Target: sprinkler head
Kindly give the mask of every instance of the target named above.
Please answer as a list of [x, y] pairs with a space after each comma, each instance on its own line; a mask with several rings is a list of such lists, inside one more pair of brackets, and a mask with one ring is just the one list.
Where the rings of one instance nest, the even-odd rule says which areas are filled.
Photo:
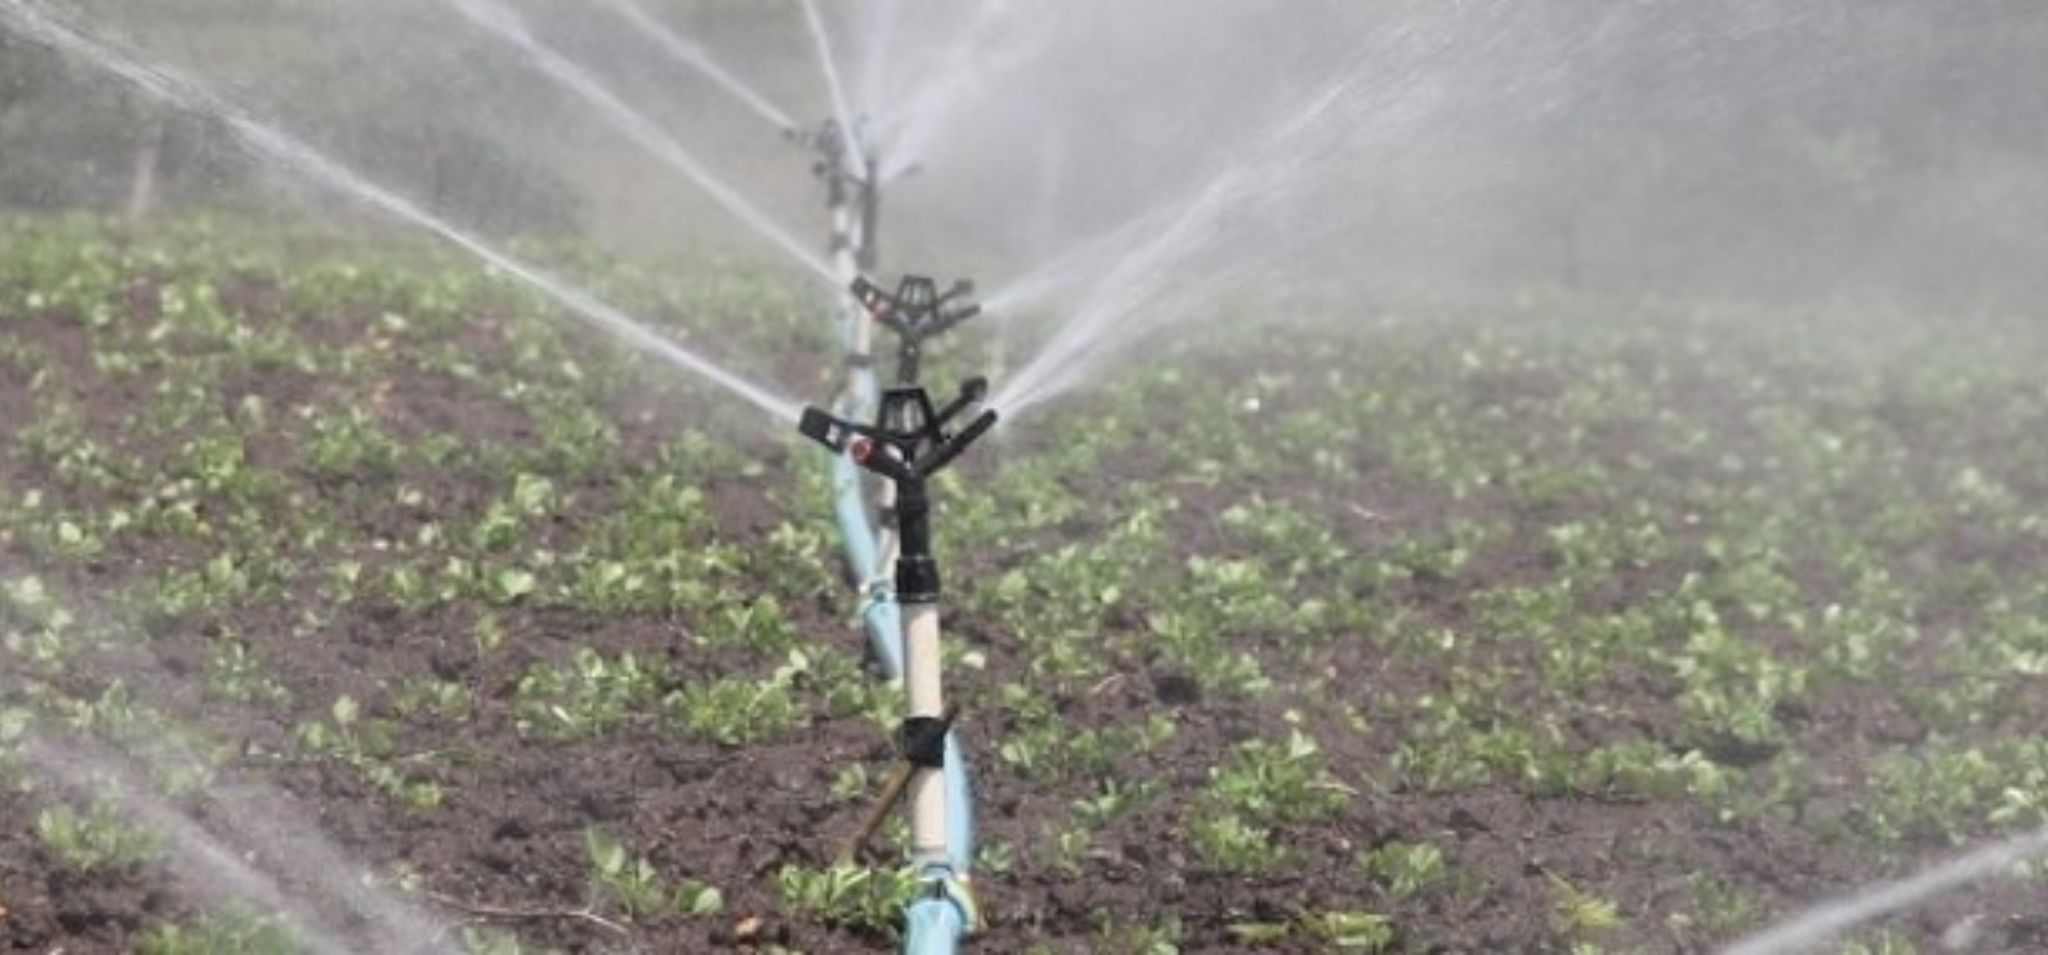
[[977, 378], [963, 386], [962, 393], [943, 408], [935, 408], [928, 392], [916, 385], [885, 390], [874, 425], [848, 423], [816, 408], [806, 408], [799, 425], [801, 432], [833, 451], [846, 453], [861, 467], [894, 483], [898, 495], [893, 512], [899, 545], [896, 564], [895, 596], [904, 605], [936, 603], [940, 592], [940, 574], [932, 552], [931, 509], [925, 483], [995, 425], [998, 413], [986, 408], [956, 434], [946, 426], [986, 395], [987, 381]]
[[836, 453], [847, 451], [851, 443], [858, 439], [864, 441], [860, 436], [865, 430], [848, 424], [820, 409], [808, 406], [803, 412], [799, 422], [799, 432]]
[[987, 380], [976, 377], [963, 385], [961, 394], [942, 408], [936, 407], [925, 389], [913, 386], [887, 389], [882, 396], [876, 425], [849, 423], [815, 407], [805, 409], [798, 425], [801, 433], [836, 453], [846, 453], [864, 468], [898, 482], [919, 484], [948, 464], [996, 423], [997, 415], [993, 409], [985, 409], [956, 434], [948, 429], [949, 424], [987, 395]]
[[873, 192], [875, 161], [857, 146], [857, 141], [862, 138], [859, 121], [851, 135], [836, 119], [828, 118], [814, 128], [792, 128], [785, 130], [785, 137], [801, 148], [811, 151], [814, 155], [812, 171], [832, 189], [835, 204], [850, 195], [865, 196]]
[[932, 396], [920, 387], [892, 387], [885, 392], [874, 424], [852, 424], [816, 408], [805, 408], [799, 427], [808, 438], [838, 453], [847, 453], [861, 468], [883, 476], [897, 487], [894, 517], [897, 528], [897, 565], [895, 569], [895, 595], [902, 605], [927, 605], [938, 602], [938, 559], [932, 558], [932, 498], [926, 494], [926, 482], [995, 426], [995, 409], [987, 408], [955, 433], [945, 426], [980, 401], [990, 383], [976, 378], [943, 408], [932, 408]]
[[915, 384], [920, 376], [923, 343], [980, 313], [980, 305], [963, 300], [974, 293], [974, 284], [967, 280], [956, 281], [942, 295], [933, 279], [924, 276], [906, 275], [900, 279], [896, 292], [890, 293], [865, 276], [857, 277], [849, 288], [873, 319], [898, 334], [898, 381], [906, 385]]

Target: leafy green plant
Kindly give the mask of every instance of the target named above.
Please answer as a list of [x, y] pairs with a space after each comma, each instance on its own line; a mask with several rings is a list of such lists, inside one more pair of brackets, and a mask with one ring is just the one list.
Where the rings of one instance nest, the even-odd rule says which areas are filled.
[[668, 695], [662, 703], [671, 725], [686, 735], [733, 746], [769, 738], [799, 725], [805, 713], [791, 689], [794, 683], [810, 666], [807, 656], [792, 650], [789, 662], [765, 679], [729, 678], [708, 683], [688, 684]]
[[299, 726], [294, 738], [302, 751], [310, 756], [335, 760], [356, 770], [379, 791], [414, 810], [431, 810], [440, 806], [446, 794], [438, 781], [401, 770], [395, 756], [394, 728], [387, 720], [363, 717], [360, 702], [349, 696], [341, 696], [330, 706], [328, 719], [307, 721]]
[[1305, 920], [1311, 931], [1323, 940], [1335, 951], [1384, 952], [1392, 949], [1397, 941], [1392, 919], [1375, 913], [1356, 911], [1329, 911], [1308, 916]]
[[1390, 898], [1400, 901], [1440, 887], [1448, 881], [1449, 869], [1441, 850], [1430, 843], [1410, 843], [1394, 840], [1383, 844], [1361, 855], [1359, 864], [1373, 881], [1384, 889]]
[[1618, 907], [1614, 903], [1582, 889], [1555, 873], [1547, 873], [1553, 899], [1552, 926], [1560, 935], [1577, 942], [1586, 942], [1594, 939], [1621, 923]]
[[639, 709], [653, 701], [665, 676], [655, 665], [644, 663], [630, 651], [610, 658], [590, 647], [578, 647], [566, 663], [536, 665], [519, 680], [514, 699], [517, 726], [522, 733], [558, 740], [588, 739], [608, 732], [631, 718]]
[[306, 446], [305, 456], [306, 464], [317, 472], [338, 478], [369, 479], [385, 477], [393, 473], [400, 454], [399, 446], [383, 429], [371, 414], [359, 406], [352, 405], [338, 411], [308, 411], [307, 424], [310, 440]]
[[287, 923], [280, 917], [260, 914], [245, 908], [230, 908], [204, 917], [190, 924], [166, 923], [150, 928], [136, 943], [136, 951], [142, 955], [297, 955], [305, 950]]
[[1223, 765], [1212, 771], [1207, 795], [1252, 817], [1273, 822], [1307, 822], [1323, 818], [1341, 809], [1348, 802], [1350, 790], [1336, 779], [1325, 766], [1320, 747], [1313, 738], [1295, 729], [1283, 743], [1254, 739], [1234, 747]]
[[898, 923], [903, 906], [914, 896], [919, 884], [917, 873], [909, 870], [880, 869], [851, 865], [836, 865], [824, 868], [789, 865], [777, 870], [774, 879], [776, 894], [782, 909], [789, 914], [847, 928], [878, 932], [892, 931]]
[[209, 686], [217, 695], [236, 702], [281, 705], [289, 702], [291, 695], [288, 689], [274, 676], [269, 673], [255, 656], [247, 642], [226, 638], [217, 644], [211, 663]]
[[34, 830], [45, 847], [68, 869], [87, 873], [132, 871], [155, 859], [162, 852], [162, 840], [154, 834], [129, 822], [110, 802], [99, 801], [83, 814], [66, 805], [49, 807], [38, 813]]
[[595, 895], [614, 898], [629, 915], [644, 919], [671, 913], [700, 918], [719, 914], [724, 908], [723, 894], [717, 887], [693, 880], [671, 881], [663, 878], [647, 858], [632, 855], [621, 842], [597, 827], [585, 830], [585, 844], [590, 864]]
[[1257, 873], [1273, 871], [1286, 863], [1292, 855], [1285, 845], [1275, 840], [1270, 832], [1251, 823], [1236, 811], [1222, 810], [1201, 813], [1189, 827], [1189, 835], [1193, 845], [1204, 859], [1222, 871], [1240, 873]]
[[1150, 921], [1121, 917], [1106, 909], [1098, 909], [1093, 913], [1096, 950], [1117, 955], [1177, 955], [1187, 932], [1180, 918], [1172, 916]]

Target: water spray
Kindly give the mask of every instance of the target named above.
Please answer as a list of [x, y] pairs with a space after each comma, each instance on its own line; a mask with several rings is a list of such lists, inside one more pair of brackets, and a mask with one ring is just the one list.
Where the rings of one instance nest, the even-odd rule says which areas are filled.
[[597, 0], [650, 38], [672, 58], [707, 77], [771, 124], [786, 131], [798, 125], [788, 114], [715, 60], [702, 46], [685, 38], [664, 24], [633, 0]]
[[[214, 904], [250, 903], [285, 919], [299, 942], [316, 955], [346, 955], [368, 943], [383, 953], [454, 953], [453, 926], [427, 915], [400, 899], [383, 895], [302, 820], [281, 817], [223, 790], [209, 796], [216, 810], [237, 823], [240, 840], [253, 839], [268, 851], [252, 852], [225, 839], [144, 785], [119, 760], [87, 748], [33, 737], [19, 750], [31, 767], [65, 789], [108, 797], [148, 830], [165, 838], [182, 885]], [[327, 898], [340, 902], [355, 921], [352, 933], [286, 889], [285, 878], [306, 879]], [[288, 873], [282, 867], [287, 859], [300, 864]]]
[[718, 177], [696, 156], [571, 59], [539, 39], [515, 10], [496, 0], [446, 0], [454, 8], [478, 26], [519, 50], [530, 64], [593, 107], [601, 118], [657, 159], [691, 179], [725, 210], [813, 274], [836, 283], [838, 278], [829, 266], [732, 186]]
[[863, 44], [862, 69], [856, 91], [857, 101], [863, 109], [873, 109], [879, 101], [886, 66], [890, 64], [901, 11], [900, 0], [879, 0], [872, 5], [867, 42]]
[[801, 0], [801, 6], [827, 88], [834, 119], [841, 129], [851, 133], [856, 127], [822, 16], [813, 0]]
[[990, 48], [997, 37], [1014, 38], [1022, 33], [1018, 25], [1007, 21], [1013, 9], [1011, 0], [986, 0], [977, 6], [959, 41], [927, 63], [918, 65], [919, 75], [941, 77], [942, 81], [922, 83], [901, 106], [876, 117], [876, 136], [889, 145], [888, 163], [877, 170], [884, 183], [913, 172], [923, 153], [939, 139], [939, 132], [954, 111], [980, 89], [987, 76], [1011, 68], [1030, 50], [1028, 46], [1005, 56]]
[[1770, 928], [1737, 941], [1722, 951], [1720, 955], [1788, 955], [1809, 950], [1860, 924], [1916, 906], [1938, 896], [2008, 872], [2022, 864], [2048, 856], [2048, 829], [2042, 829], [1983, 847], [1906, 878], [1868, 886], [1852, 894], [1826, 902]]
[[895, 387], [884, 392], [874, 425], [853, 424], [815, 407], [806, 408], [798, 428], [804, 435], [888, 482], [895, 490], [894, 524], [900, 547], [893, 574], [895, 602], [901, 606], [907, 710], [899, 732], [899, 755], [908, 766], [907, 781], [884, 795], [907, 791], [912, 838], [910, 858], [925, 887], [907, 913], [914, 928], [929, 919], [954, 919], [953, 928], [971, 930], [977, 921], [974, 901], [952, 855], [947, 778], [949, 732], [958, 711], [946, 706], [942, 687], [939, 606], [941, 579], [931, 540], [931, 509], [927, 482], [996, 424], [997, 412], [985, 408], [957, 433], [948, 430], [949, 424], [987, 396], [987, 382], [979, 377], [965, 384], [960, 395], [940, 409], [920, 386]]
[[441, 238], [491, 267], [497, 273], [527, 286], [573, 316], [677, 368], [694, 373], [783, 422], [798, 416], [798, 404], [689, 350], [561, 278], [508, 255], [476, 235], [447, 222], [414, 201], [389, 190], [223, 98], [192, 79], [72, 27], [38, 3], [10, 0], [0, 3], [0, 24], [35, 42], [107, 70], [146, 95], [172, 108], [220, 120], [251, 155]]

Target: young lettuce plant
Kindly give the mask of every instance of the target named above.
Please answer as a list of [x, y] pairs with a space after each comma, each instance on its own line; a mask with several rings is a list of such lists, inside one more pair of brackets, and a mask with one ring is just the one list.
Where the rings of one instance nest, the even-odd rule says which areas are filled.
[[878, 933], [894, 932], [903, 908], [915, 894], [920, 884], [919, 874], [909, 869], [881, 869], [841, 863], [823, 869], [796, 865], [783, 866], [774, 877], [777, 897], [783, 910], [790, 915], [812, 919], [830, 925]]
[[97, 801], [83, 814], [65, 804], [44, 809], [37, 817], [35, 828], [38, 838], [65, 868], [81, 873], [132, 872], [160, 856], [163, 846], [160, 837], [127, 821], [111, 802]]
[[230, 952], [239, 955], [299, 955], [305, 950], [287, 923], [279, 917], [262, 914], [243, 907], [234, 907], [210, 914], [192, 923], [163, 923], [149, 930], [135, 943], [137, 955], [223, 955]]
[[627, 913], [637, 919], [649, 919], [669, 914], [677, 914], [694, 918], [710, 917], [721, 912], [724, 906], [723, 894], [717, 887], [693, 880], [671, 881], [662, 877], [649, 859], [628, 852], [624, 844], [601, 829], [593, 827], [585, 831], [585, 845], [591, 867], [594, 895], [613, 897]]

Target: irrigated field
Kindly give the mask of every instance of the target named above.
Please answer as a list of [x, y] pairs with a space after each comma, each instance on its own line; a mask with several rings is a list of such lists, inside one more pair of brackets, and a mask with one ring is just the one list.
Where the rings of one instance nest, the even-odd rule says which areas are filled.
[[[2048, 824], [2048, 333], [2022, 324], [1558, 301], [1491, 308], [1369, 308], [1180, 341], [978, 447], [938, 491], [951, 671], [979, 784], [981, 951], [1700, 951], [1841, 890], [1908, 870], [1970, 841]], [[880, 840], [860, 870], [830, 864], [885, 770], [897, 702], [864, 668], [826, 500], [825, 457], [746, 409], [606, 346], [465, 265], [431, 255], [190, 225], [129, 241], [82, 223], [0, 229], [0, 944], [22, 951], [295, 952], [260, 900], [225, 905], [176, 835], [116, 797], [111, 766], [265, 865], [300, 852], [235, 803], [290, 804], [286, 830], [319, 834], [483, 951], [886, 950], [903, 881]], [[706, 271], [662, 275], [563, 257], [553, 262], [703, 350], [820, 402], [836, 377], [821, 307], [762, 277]], [[1958, 895], [1859, 936], [1844, 952], [2048, 950], [2038, 883], [2008, 881]], [[307, 853], [285, 893], [347, 925], [324, 860]], [[977, 351], [932, 358], [945, 384], [989, 367]]]

